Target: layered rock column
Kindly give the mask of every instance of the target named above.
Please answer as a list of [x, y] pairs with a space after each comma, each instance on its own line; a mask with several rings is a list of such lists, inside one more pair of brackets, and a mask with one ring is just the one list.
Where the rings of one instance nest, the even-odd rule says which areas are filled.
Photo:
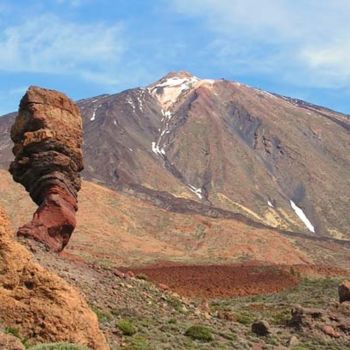
[[43, 243], [50, 249], [57, 252], [61, 251], [66, 245], [76, 225], [75, 214], [77, 210], [77, 195], [81, 185], [80, 173], [83, 168], [82, 145], [82, 122], [79, 109], [68, 97], [56, 91], [31, 86], [21, 100], [18, 115], [11, 131], [11, 137], [14, 143], [13, 152], [15, 159], [10, 166], [10, 171], [15, 181], [21, 183], [29, 193], [33, 201], [39, 206], [31, 222], [19, 228], [17, 235], [36, 240]]

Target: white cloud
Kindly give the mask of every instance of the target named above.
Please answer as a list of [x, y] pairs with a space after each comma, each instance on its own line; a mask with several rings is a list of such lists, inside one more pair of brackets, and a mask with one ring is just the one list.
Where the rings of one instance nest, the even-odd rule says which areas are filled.
[[[100, 23], [83, 24], [68, 22], [47, 13], [36, 18], [31, 18], [18, 24], [6, 28], [0, 32], [0, 70], [11, 72], [29, 72], [59, 74], [73, 74], [99, 83], [114, 82], [111, 78], [111, 74], [115, 73], [115, 67], [125, 50], [125, 44], [123, 40], [123, 29], [120, 23], [110, 26]], [[117, 79], [117, 75], [112, 78]]]
[[216, 39], [209, 43], [207, 49], [213, 50], [213, 54], [223, 61], [240, 72], [247, 71], [273, 72], [286, 80], [297, 79], [294, 72], [299, 72], [304, 78], [303, 85], [306, 81], [316, 86], [350, 86], [350, 22], [347, 17], [350, 12], [350, 0], [293, 0], [191, 0], [173, 0], [173, 5], [177, 12], [184, 16], [190, 16], [201, 19], [204, 26], [215, 34]]

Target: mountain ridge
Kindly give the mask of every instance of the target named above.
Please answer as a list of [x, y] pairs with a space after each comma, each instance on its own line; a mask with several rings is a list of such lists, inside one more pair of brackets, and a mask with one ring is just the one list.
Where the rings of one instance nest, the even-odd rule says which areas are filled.
[[[340, 239], [347, 239], [346, 198], [350, 188], [346, 177], [350, 162], [349, 157], [341, 151], [346, 148], [350, 122], [345, 115], [303, 101], [273, 94], [238, 83], [221, 80], [200, 79], [186, 72], [172, 72], [145, 88], [129, 89], [117, 94], [100, 96], [78, 101], [84, 120], [86, 169], [84, 173], [85, 178], [99, 182], [117, 190], [132, 188], [135, 196], [143, 196], [141, 192], [150, 191], [147, 199], [165, 206], [160, 202], [161, 193], [166, 192], [176, 197], [197, 201], [207, 205], [241, 214], [257, 222], [284, 230], [311, 234], [323, 235]], [[6, 139], [6, 127], [13, 116], [0, 118], [0, 147], [3, 151], [0, 157], [0, 167], [6, 167], [6, 158], [11, 155]], [[320, 186], [324, 188], [325, 194], [317, 193]], [[337, 141], [331, 138], [335, 133], [339, 136]], [[333, 207], [344, 214], [334, 213]], [[304, 216], [309, 221], [309, 226], [305, 224]], [[326, 205], [326, 200], [334, 202]], [[338, 198], [337, 204], [332, 198]]]

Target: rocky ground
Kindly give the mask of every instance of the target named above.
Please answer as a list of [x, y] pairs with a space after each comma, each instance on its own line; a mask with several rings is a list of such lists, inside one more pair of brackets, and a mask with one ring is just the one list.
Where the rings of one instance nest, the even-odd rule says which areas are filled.
[[[338, 303], [338, 285], [345, 277], [339, 271], [317, 268], [302, 272], [296, 267], [287, 271], [276, 267], [276, 275], [284, 275], [286, 280], [293, 281], [290, 285], [281, 283], [279, 291], [271, 294], [248, 295], [243, 297], [234, 295], [235, 287], [232, 283], [232, 295], [207, 298], [204, 292], [185, 297], [175, 292], [168, 286], [151, 282], [152, 274], [144, 270], [122, 271], [98, 265], [89, 265], [82, 261], [64, 254], [59, 256], [50, 254], [35, 247], [38, 262], [56, 272], [70, 283], [80, 288], [99, 319], [101, 329], [105, 334], [112, 349], [257, 349], [348, 349], [350, 344], [350, 303]], [[268, 333], [264, 336], [255, 334], [252, 330], [252, 326], [256, 320], [263, 320]], [[271, 275], [271, 268], [251, 267], [256, 274], [267, 277], [266, 270]], [[239, 280], [236, 280], [236, 292], [239, 291]], [[195, 275], [191, 275], [195, 285]], [[245, 272], [247, 267], [240, 267]]]

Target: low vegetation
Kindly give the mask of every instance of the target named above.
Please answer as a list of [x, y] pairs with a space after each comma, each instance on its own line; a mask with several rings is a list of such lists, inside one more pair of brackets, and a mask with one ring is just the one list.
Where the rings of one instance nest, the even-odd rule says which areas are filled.
[[136, 334], [137, 330], [132, 321], [128, 320], [119, 320], [116, 325], [118, 325], [117, 326], [123, 334], [123, 335], [130, 336]]
[[104, 323], [108, 322], [112, 320], [112, 317], [109, 312], [104, 311], [95, 306], [91, 306], [92, 311], [95, 313], [100, 323]]
[[9, 327], [5, 327], [4, 332], [5, 334], [9, 334], [14, 336], [18, 338], [19, 338], [19, 330], [17, 328]]
[[193, 340], [197, 340], [205, 342], [209, 342], [213, 340], [214, 339], [210, 329], [204, 326], [200, 325], [195, 325], [190, 327], [186, 330], [185, 335], [193, 339]]

